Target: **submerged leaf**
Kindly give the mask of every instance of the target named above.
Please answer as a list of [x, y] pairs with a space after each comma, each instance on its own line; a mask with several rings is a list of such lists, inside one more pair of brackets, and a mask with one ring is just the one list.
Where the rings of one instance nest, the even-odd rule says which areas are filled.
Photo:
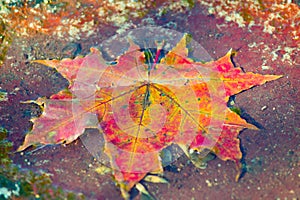
[[[45, 108], [41, 117], [32, 120], [34, 124], [32, 131], [28, 133], [23, 145], [17, 150], [21, 151], [33, 144], [40, 143], [44, 144], [57, 143], [70, 143], [83, 134], [86, 128], [98, 128], [104, 137], [105, 143], [104, 152], [108, 156], [114, 177], [120, 187], [124, 198], [129, 198], [128, 192], [135, 186], [146, 195], [145, 189], [138, 183], [149, 173], [160, 174], [164, 171], [160, 155], [163, 150], [173, 144], [177, 144], [196, 166], [202, 167], [208, 153], [212, 153], [221, 159], [234, 161], [239, 171], [241, 167], [240, 162], [242, 156], [238, 134], [243, 128], [258, 129], [253, 125], [248, 123], [237, 114], [226, 107], [230, 96], [252, 87], [282, 77], [271, 75], [263, 75], [243, 72], [241, 68], [234, 67], [231, 58], [233, 54], [231, 50], [223, 57], [217, 60], [205, 63], [195, 62], [189, 57], [187, 45], [189, 41], [188, 35], [184, 35], [177, 45], [160, 59], [163, 46], [163, 42], [157, 44], [156, 54], [152, 56], [152, 51], [142, 50], [131, 41], [128, 51], [119, 57], [114, 64], [106, 64], [100, 53], [97, 49], [92, 48], [91, 53], [85, 57], [78, 57], [73, 60], [69, 59], [47, 61], [43, 60], [34, 61], [55, 68], [70, 82], [70, 86], [65, 90], [52, 96], [48, 99], [42, 98], [36, 102]], [[149, 176], [145, 179], [155, 182], [165, 182], [164, 179]]]

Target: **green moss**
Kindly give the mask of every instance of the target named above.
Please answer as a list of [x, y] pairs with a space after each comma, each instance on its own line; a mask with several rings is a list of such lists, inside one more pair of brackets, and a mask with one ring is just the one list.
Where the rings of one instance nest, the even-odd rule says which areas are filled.
[[9, 155], [9, 153], [12, 149], [12, 143], [10, 142], [6, 139], [7, 135], [7, 130], [2, 127], [0, 127], [0, 165], [2, 166], [6, 166], [8, 165], [12, 162], [8, 155]]
[[183, 3], [187, 3], [189, 8], [190, 9], [194, 7], [195, 5], [195, 1], [193, 0], [182, 0]]
[[[6, 25], [5, 24], [1, 18], [1, 15], [0, 18], [0, 66], [2, 65], [5, 58], [7, 52], [12, 42], [12, 37], [10, 32], [6, 29]], [[0, 10], [2, 10], [1, 8]]]
[[13, 148], [12, 142], [8, 141], [7, 138], [8, 131], [4, 128], [0, 127], [0, 191], [0, 199], [13, 199], [13, 197], [18, 197], [22, 199], [60, 199], [86, 199], [82, 194], [76, 194], [69, 192], [63, 190], [62, 188], [53, 186], [52, 181], [47, 173], [40, 173], [38, 174], [28, 170], [25, 171], [21, 169], [13, 163], [9, 156], [12, 152]]

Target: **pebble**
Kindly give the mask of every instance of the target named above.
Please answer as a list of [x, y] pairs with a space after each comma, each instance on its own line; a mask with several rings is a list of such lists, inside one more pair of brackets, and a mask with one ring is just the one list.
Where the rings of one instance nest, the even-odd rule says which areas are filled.
[[260, 109], [263, 111], [267, 109], [267, 106], [264, 106]]
[[267, 70], [271, 68], [268, 66], [263, 65], [262, 68], [262, 70]]
[[206, 182], [208, 187], [212, 187], [212, 183], [208, 180], [204, 181]]

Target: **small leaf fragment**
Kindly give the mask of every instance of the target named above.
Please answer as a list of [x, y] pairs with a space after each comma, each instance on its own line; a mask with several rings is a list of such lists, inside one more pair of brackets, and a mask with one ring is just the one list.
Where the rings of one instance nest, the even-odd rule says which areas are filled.
[[150, 195], [150, 194], [145, 187], [145, 186], [140, 183], [137, 183], [136, 186], [137, 190], [147, 197], [149, 200], [155, 200], [155, 198]]
[[148, 182], [157, 183], [170, 183], [164, 178], [159, 176], [153, 175], [147, 175], [143, 180]]

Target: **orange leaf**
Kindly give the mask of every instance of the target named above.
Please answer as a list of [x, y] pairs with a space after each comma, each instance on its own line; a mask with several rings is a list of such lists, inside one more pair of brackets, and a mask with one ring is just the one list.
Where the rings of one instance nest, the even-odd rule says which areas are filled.
[[131, 41], [127, 52], [118, 57], [115, 64], [107, 64], [97, 49], [92, 48], [91, 53], [85, 57], [78, 57], [73, 60], [69, 59], [47, 61], [43, 60], [34, 61], [57, 69], [70, 83], [69, 88], [52, 96], [48, 99], [42, 98], [36, 102], [44, 107], [44, 113], [38, 119], [33, 119], [34, 125], [32, 131], [28, 133], [23, 144], [18, 150], [21, 151], [33, 144], [40, 143], [44, 144], [57, 143], [70, 143], [84, 133], [85, 128], [98, 128], [105, 138], [105, 154], [109, 157], [114, 176], [121, 189], [123, 196], [128, 198], [127, 193], [148, 173], [162, 173], [162, 167], [160, 155], [161, 151], [173, 144], [179, 145], [192, 160], [190, 150], [201, 152], [209, 150], [222, 160], [231, 160], [235, 162], [238, 169], [240, 169], [240, 160], [242, 156], [238, 134], [243, 128], [258, 129], [253, 125], [248, 123], [237, 114], [232, 111], [226, 106], [230, 96], [252, 87], [282, 77], [271, 75], [263, 75], [243, 72], [241, 68], [235, 68], [231, 60], [232, 52], [231, 50], [223, 57], [215, 61], [204, 63], [195, 62], [189, 57], [187, 45], [189, 41], [188, 35], [184, 35], [177, 45], [162, 58], [160, 59], [164, 42], [158, 43], [154, 57], [150, 51], [141, 49]]

